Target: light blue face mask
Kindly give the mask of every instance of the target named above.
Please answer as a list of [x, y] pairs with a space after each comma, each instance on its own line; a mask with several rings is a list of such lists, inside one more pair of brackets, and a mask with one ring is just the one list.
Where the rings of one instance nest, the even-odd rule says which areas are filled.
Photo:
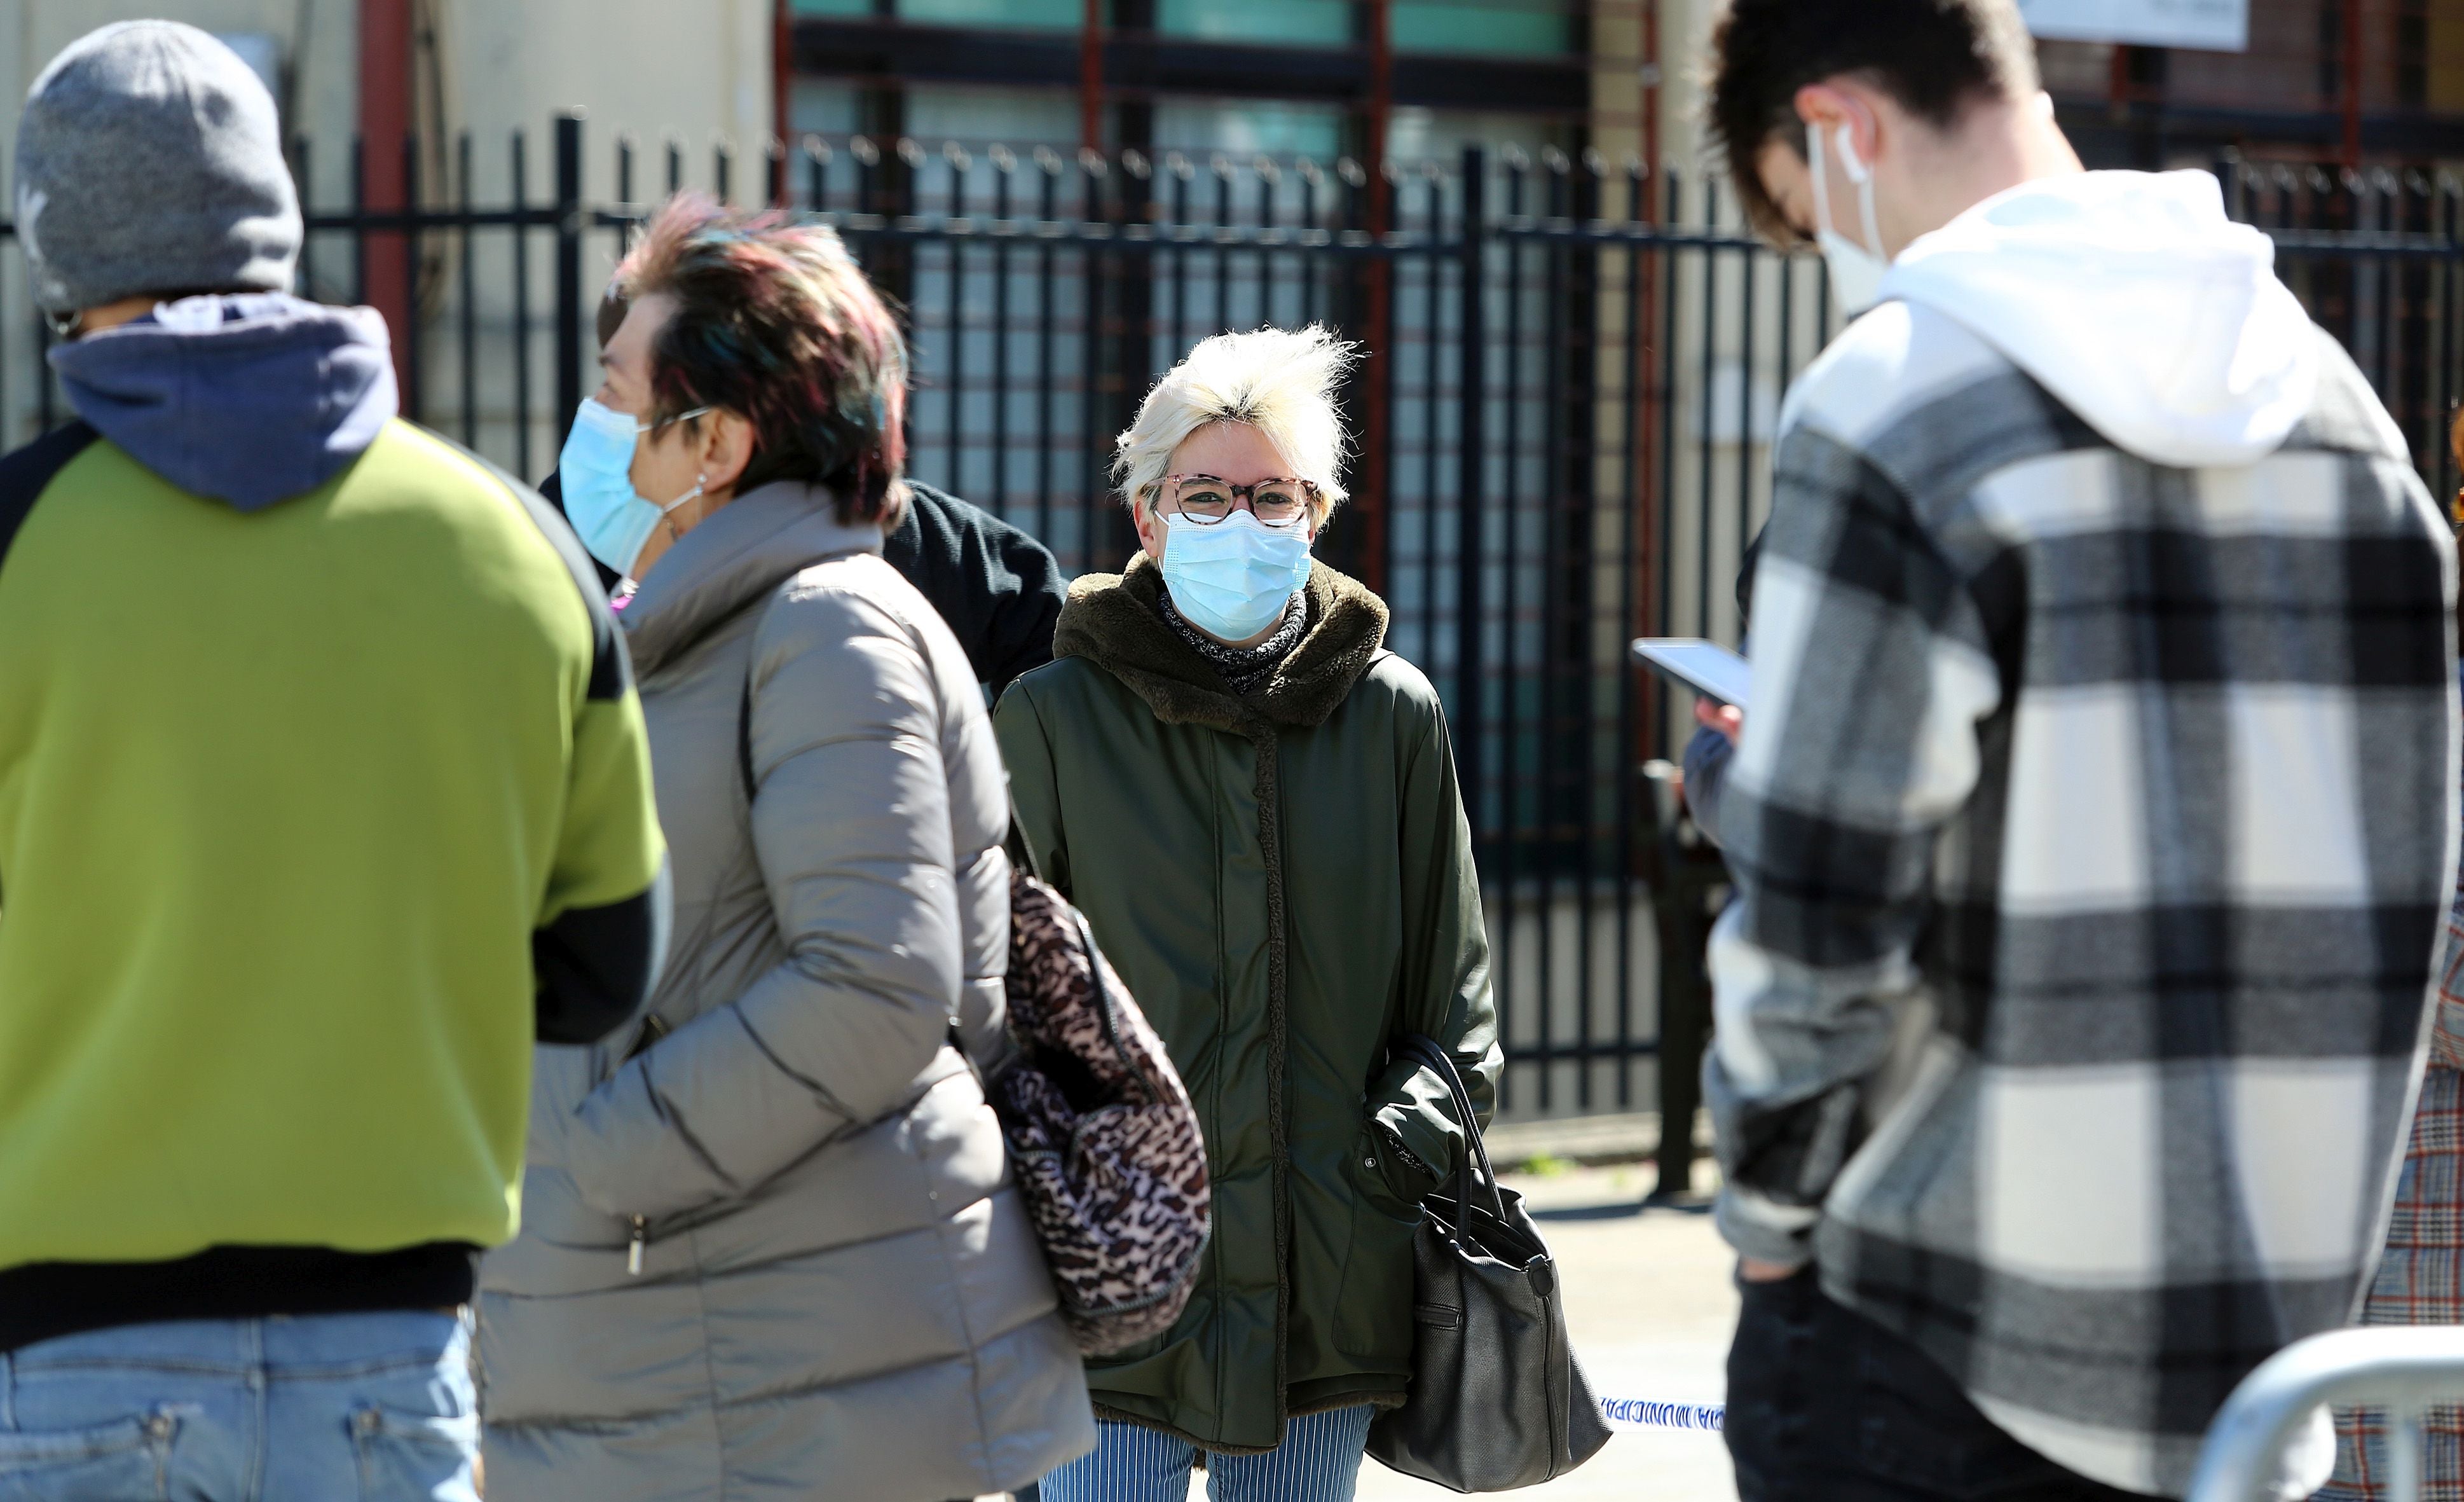
[[[560, 455], [559, 474], [566, 518], [589, 553], [607, 567], [629, 576], [653, 529], [669, 513], [704, 494], [698, 482], [685, 495], [663, 505], [642, 497], [633, 489], [629, 472], [639, 436], [666, 424], [643, 424], [592, 399], [583, 400]], [[671, 423], [709, 412], [705, 406], [665, 420]]]
[[1244, 641], [1263, 632], [1279, 619], [1291, 596], [1305, 585], [1311, 567], [1309, 529], [1303, 523], [1281, 529], [1266, 527], [1244, 509], [1216, 523], [1199, 523], [1177, 512], [1162, 516], [1167, 531], [1161, 566], [1174, 605], [1187, 621], [1212, 635], [1229, 642]]

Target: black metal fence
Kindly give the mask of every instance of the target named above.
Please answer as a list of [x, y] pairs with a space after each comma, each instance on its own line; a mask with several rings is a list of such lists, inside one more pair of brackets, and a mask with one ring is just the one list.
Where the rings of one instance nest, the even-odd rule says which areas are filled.
[[[1103, 477], [1111, 441], [1152, 382], [1196, 340], [1222, 329], [1322, 320], [1366, 352], [1343, 397], [1358, 449], [1322, 556], [1380, 590], [1395, 611], [1390, 645], [1427, 672], [1445, 696], [1480, 850], [1509, 1049], [1507, 1105], [1518, 1113], [1652, 1107], [1661, 984], [1653, 889], [1678, 890], [1641, 768], [1681, 741], [1683, 712], [1625, 661], [1635, 634], [1739, 635], [1730, 580], [1770, 502], [1765, 453], [1787, 382], [1837, 326], [1818, 261], [1774, 254], [1735, 231], [1716, 182], [1687, 172], [1503, 150], [1369, 174], [1349, 161], [1074, 155], [989, 144], [811, 139], [749, 160], [612, 141], [594, 156], [578, 118], [555, 121], [539, 174], [520, 135], [483, 154], [466, 138], [447, 163], [404, 153], [415, 210], [369, 208], [355, 149], [336, 207], [318, 194], [335, 166], [297, 148], [310, 210], [305, 290], [337, 300], [401, 289], [419, 316], [394, 320], [409, 413], [530, 476], [540, 476], [592, 373], [591, 320], [605, 275], [657, 201], [685, 187], [779, 204], [830, 222], [910, 317], [913, 352], [912, 471], [1028, 528], [1075, 570], [1118, 568], [1134, 543]], [[2441, 491], [2453, 483], [2442, 430], [2464, 372], [2457, 184], [2445, 178], [2325, 176], [2219, 163], [2237, 212], [2276, 232], [2289, 280], [2378, 384]], [[0, 273], [0, 419], [22, 440], [64, 410], [34, 362], [47, 341], [12, 256]]]

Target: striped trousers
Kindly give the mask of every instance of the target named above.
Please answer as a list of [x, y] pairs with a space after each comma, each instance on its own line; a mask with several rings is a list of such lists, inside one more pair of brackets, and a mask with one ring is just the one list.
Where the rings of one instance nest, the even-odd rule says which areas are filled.
[[[1288, 1419], [1282, 1444], [1265, 1454], [1236, 1456], [1207, 1455], [1210, 1502], [1353, 1502], [1373, 1412], [1366, 1404]], [[1184, 1440], [1132, 1424], [1099, 1420], [1096, 1449], [1059, 1468], [1041, 1481], [1041, 1502], [1185, 1502], [1198, 1448]]]

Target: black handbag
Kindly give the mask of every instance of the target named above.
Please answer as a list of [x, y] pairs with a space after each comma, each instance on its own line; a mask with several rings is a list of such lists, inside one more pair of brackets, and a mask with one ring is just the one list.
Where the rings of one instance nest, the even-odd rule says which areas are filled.
[[1391, 1469], [1462, 1493], [1500, 1491], [1542, 1483], [1567, 1473], [1595, 1454], [1611, 1436], [1570, 1345], [1553, 1262], [1519, 1194], [1499, 1184], [1485, 1150], [1471, 1099], [1450, 1056], [1431, 1039], [1413, 1034], [1396, 1051], [1432, 1070], [1450, 1086], [1469, 1149], [1456, 1164], [1452, 1187], [1426, 1198], [1415, 1238], [1415, 1344], [1407, 1402], [1377, 1416], [1370, 1431], [1367, 1453]]

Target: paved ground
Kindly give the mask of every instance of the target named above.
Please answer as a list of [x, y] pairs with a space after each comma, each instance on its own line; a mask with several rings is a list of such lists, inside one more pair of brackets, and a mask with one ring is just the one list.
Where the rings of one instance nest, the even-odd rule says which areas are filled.
[[[1723, 1364], [1738, 1304], [1729, 1278], [1733, 1258], [1717, 1237], [1705, 1209], [1639, 1208], [1639, 1196], [1652, 1184], [1652, 1169], [1648, 1167], [1575, 1169], [1553, 1177], [1507, 1176], [1534, 1207], [1565, 1278], [1572, 1339], [1596, 1393], [1604, 1396], [1718, 1402], [1725, 1393]], [[1623, 1429], [1586, 1466], [1557, 1482], [1515, 1494], [1542, 1502], [1734, 1502], [1733, 1483], [1725, 1448], [1714, 1434]], [[1360, 1502], [1433, 1502], [1454, 1494], [1397, 1475], [1371, 1462], [1363, 1469]]]
[[[1572, 1337], [1596, 1394], [1689, 1402], [1720, 1402], [1725, 1392], [1723, 1366], [1738, 1303], [1729, 1280], [1732, 1256], [1715, 1235], [1705, 1208], [1641, 1208], [1638, 1201], [1654, 1180], [1649, 1164], [1637, 1167], [1574, 1168], [1552, 1176], [1507, 1175], [1535, 1209], [1565, 1279]], [[1730, 1502], [1736, 1496], [1726, 1450], [1715, 1434], [1621, 1429], [1594, 1459], [1568, 1478], [1514, 1494], [1540, 1502]], [[1372, 1462], [1365, 1464], [1358, 1494], [1362, 1502], [1436, 1502], [1455, 1494], [1398, 1475]], [[1192, 1498], [1204, 1498], [1202, 1476], [1193, 1486]]]

